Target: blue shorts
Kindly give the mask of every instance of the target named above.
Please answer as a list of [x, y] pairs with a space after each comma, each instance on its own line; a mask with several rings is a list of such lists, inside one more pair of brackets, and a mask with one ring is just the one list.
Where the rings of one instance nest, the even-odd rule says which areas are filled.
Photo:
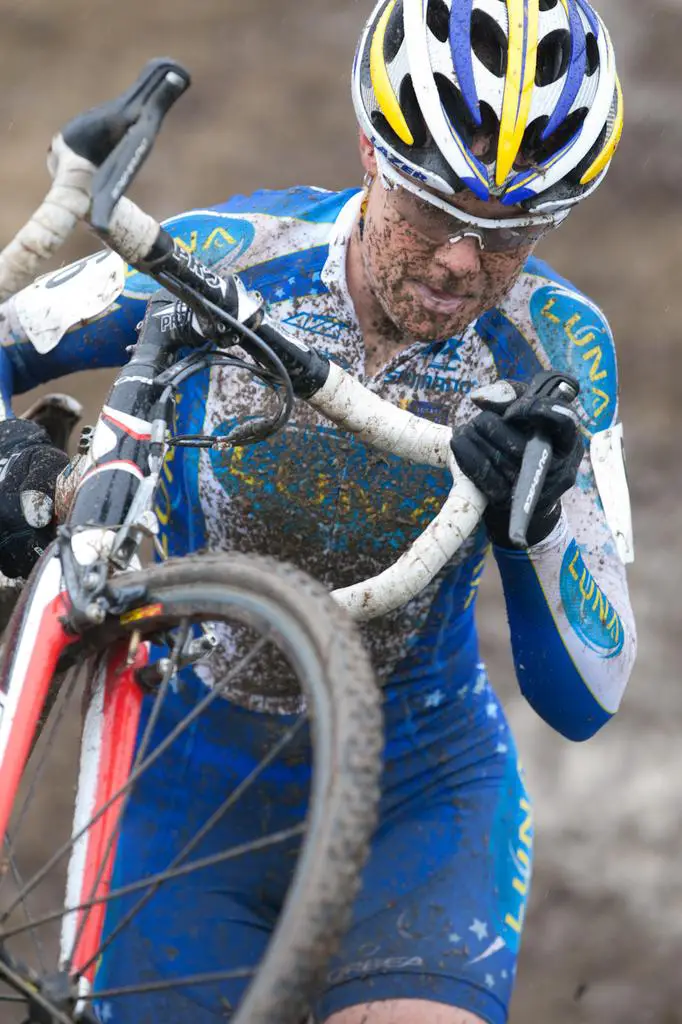
[[[481, 668], [471, 682], [452, 691], [445, 687], [389, 686], [386, 691], [387, 742], [380, 821], [349, 932], [330, 967], [315, 1015], [320, 1022], [341, 1009], [373, 1001], [406, 998], [428, 999], [469, 1010], [492, 1024], [502, 1024], [507, 1018], [530, 876], [532, 830], [529, 804], [508, 722]], [[96, 977], [96, 989], [257, 965], [276, 921], [296, 859], [297, 840], [210, 867], [163, 886], [105, 953]], [[222, 702], [179, 739], [142, 782], [128, 808], [116, 862], [114, 887], [161, 870], [268, 750], [292, 719], [255, 713]], [[257, 786], [232, 809], [192, 855], [193, 860], [300, 822], [305, 812], [310, 772], [307, 739], [304, 735], [264, 772]], [[235, 979], [221, 983], [99, 1001], [97, 1014], [108, 1024], [211, 1024], [226, 1019], [239, 1000], [247, 981]], [[192, 684], [179, 688], [158, 727], [159, 737], [194, 700]], [[140, 894], [112, 903], [105, 920], [107, 934]]]

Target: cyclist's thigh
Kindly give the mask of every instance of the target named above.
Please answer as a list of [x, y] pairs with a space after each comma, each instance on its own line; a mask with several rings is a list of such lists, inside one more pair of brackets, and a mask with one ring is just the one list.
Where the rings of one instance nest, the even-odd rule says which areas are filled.
[[179, 986], [171, 980], [196, 975], [255, 967], [261, 961], [273, 924], [226, 888], [222, 879], [213, 885], [207, 877], [199, 882], [197, 877], [190, 886], [178, 887], [154, 899], [104, 954], [97, 973], [95, 991], [168, 982], [168, 988], [122, 996], [113, 995], [99, 998], [95, 1005], [100, 1019], [107, 1024], [138, 1024], [161, 1021], [167, 1024], [213, 1024], [226, 1018], [230, 1009], [239, 1003], [248, 979], [242, 976], [206, 984], [191, 983]]
[[[96, 975], [95, 990], [162, 982], [195, 974], [257, 968], [271, 934], [296, 861], [299, 839], [217, 864], [162, 886], [105, 951]], [[239, 783], [252, 771], [288, 724], [288, 718], [259, 715], [221, 701], [175, 742], [142, 779], [127, 808], [115, 865], [113, 888], [164, 870]], [[303, 821], [310, 775], [306, 738], [297, 756], [281, 757], [265, 770], [257, 785], [245, 794], [192, 853], [188, 861], [206, 857]], [[99, 1000], [97, 1007], [100, 1018], [112, 1024], [139, 1024], [148, 1020], [168, 1024], [214, 1024], [225, 1017], [240, 1000], [250, 977], [240, 976], [207, 985], [172, 986], [167, 990]], [[104, 935], [110, 935], [141, 894], [137, 892], [114, 902], [107, 911]], [[154, 742], [165, 735], [184, 710], [181, 695], [175, 695], [175, 715], [170, 712], [159, 722]]]
[[[317, 1019], [344, 1022], [343, 1010], [365, 1006], [367, 1024], [372, 1021], [371, 1004], [389, 1001], [424, 1000], [465, 1011], [493, 1024], [506, 1021], [530, 876], [531, 834], [530, 809], [512, 738], [498, 702], [486, 684], [480, 709], [472, 708], [464, 730], [456, 718], [455, 698], [432, 710], [403, 708], [401, 712], [411, 732], [388, 743], [382, 815], [350, 930], [328, 974], [328, 987], [317, 1009]], [[398, 708], [387, 707], [389, 734], [397, 729]]]

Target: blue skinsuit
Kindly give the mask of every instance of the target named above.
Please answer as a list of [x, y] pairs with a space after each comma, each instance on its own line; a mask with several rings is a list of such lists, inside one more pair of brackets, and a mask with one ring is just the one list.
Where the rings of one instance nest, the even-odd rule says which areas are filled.
[[[426, 998], [467, 1009], [493, 1024], [506, 1020], [530, 879], [532, 835], [531, 810], [510, 729], [480, 661], [473, 609], [488, 546], [482, 528], [426, 591], [404, 608], [364, 627], [384, 693], [387, 734], [380, 823], [349, 933], [328, 972], [328, 986], [316, 1011], [320, 1020], [345, 1007], [378, 999]], [[262, 293], [272, 315], [396, 404], [431, 419], [458, 425], [476, 414], [469, 392], [500, 377], [526, 379], [549, 365], [573, 373], [581, 380], [580, 414], [585, 440], [618, 422], [617, 373], [611, 333], [598, 307], [533, 257], [500, 307], [485, 314], [458, 338], [409, 346], [370, 379], [364, 377], [364, 348], [345, 280], [345, 250], [359, 204], [359, 193], [298, 188], [235, 198], [211, 210], [193, 211], [170, 220], [165, 226], [206, 261]], [[434, 515], [447, 492], [447, 474], [376, 453], [298, 402], [288, 428], [263, 444], [227, 452], [175, 449], [167, 462], [157, 509], [168, 554], [207, 548], [263, 552], [289, 559], [335, 588], [374, 574], [396, 558]], [[564, 499], [564, 516], [550, 538], [526, 553], [495, 550], [506, 598], [516, 673], [527, 700], [550, 725], [573, 740], [587, 739], [615, 713], [634, 659], [635, 638], [626, 582], [586, 454], [577, 485]], [[161, 890], [102, 959], [97, 987], [258, 963], [285, 892], [296, 855], [293, 844], [218, 865]], [[290, 722], [297, 709], [297, 695], [246, 679], [175, 744], [136, 791], [129, 806], [117, 856], [114, 885], [163, 868]], [[45, 286], [0, 309], [0, 385], [5, 398], [68, 372], [122, 364], [155, 283], [128, 270], [124, 291], [104, 315], [72, 327], [50, 351], [37, 352], [24, 325], [45, 300]], [[271, 765], [250, 797], [236, 806], [196, 853], [197, 857], [298, 822], [304, 812], [310, 767], [305, 735], [295, 752]], [[240, 371], [219, 368], [187, 380], [176, 412], [178, 433], [216, 433], [269, 403], [267, 391]], [[243, 980], [99, 1003], [102, 1020], [207, 1023], [222, 1018], [239, 999]], [[211, 679], [185, 671], [155, 731], [162, 737]], [[51, 286], [77, 295], [79, 277], [118, 258], [101, 255], [50, 277]], [[109, 909], [106, 927], [111, 930], [128, 904], [122, 901]]]

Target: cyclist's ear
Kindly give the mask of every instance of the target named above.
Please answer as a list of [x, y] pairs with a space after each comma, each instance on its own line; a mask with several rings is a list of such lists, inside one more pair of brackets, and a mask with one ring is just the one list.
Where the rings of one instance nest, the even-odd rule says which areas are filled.
[[377, 164], [374, 146], [362, 129], [359, 129], [359, 148], [361, 161], [364, 171], [372, 178], [376, 177], [377, 171]]

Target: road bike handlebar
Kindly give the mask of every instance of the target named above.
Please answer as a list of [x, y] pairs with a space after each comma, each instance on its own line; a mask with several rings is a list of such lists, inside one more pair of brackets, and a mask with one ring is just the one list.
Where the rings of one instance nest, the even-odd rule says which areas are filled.
[[400, 409], [376, 395], [333, 362], [325, 385], [307, 401], [337, 424], [375, 447], [411, 461], [449, 469], [453, 477], [453, 482], [448, 496], [440, 511], [422, 533], [393, 565], [373, 578], [333, 592], [334, 597], [358, 620], [365, 620], [398, 607], [418, 594], [453, 557], [478, 524], [486, 504], [482, 494], [457, 466], [451, 447], [451, 429]]
[[[48, 168], [53, 179], [52, 187], [38, 209], [0, 256], [0, 302], [34, 280], [41, 264], [59, 250], [81, 220], [86, 220], [96, 230], [105, 230], [113, 209], [150, 152], [164, 116], [190, 83], [189, 75], [180, 65], [165, 59], [156, 59], [148, 63], [134, 85], [115, 100], [101, 105], [74, 118], [53, 140], [48, 157]], [[125, 206], [116, 219], [118, 232], [130, 220], [133, 234], [141, 248], [145, 247], [152, 224], [139, 210], [130, 218], [125, 218]], [[137, 248], [128, 244], [127, 248], [134, 254]]]
[[[47, 164], [54, 182], [43, 204], [0, 255], [0, 298], [6, 298], [33, 280], [40, 263], [54, 254], [82, 220], [128, 263], [155, 277], [169, 255], [182, 258], [194, 276], [208, 280], [225, 302], [229, 298], [234, 316], [254, 319], [254, 305], [236, 278], [231, 281], [220, 280], [194, 258], [178, 251], [173, 241], [156, 220], [122, 195], [147, 155], [165, 113], [189, 83], [189, 77], [180, 66], [165, 60], [149, 63], [137, 83], [120, 98], [75, 119], [53, 140]], [[457, 467], [451, 448], [451, 429], [402, 410], [376, 395], [334, 363], [283, 334], [279, 324], [267, 322], [267, 343], [291, 353], [293, 348], [314, 358], [314, 380], [296, 392], [341, 428], [350, 431], [369, 444], [409, 460], [447, 469], [453, 474], [453, 485], [441, 511], [396, 563], [372, 579], [332, 592], [354, 618], [362, 620], [390, 611], [412, 598], [430, 582], [477, 526], [485, 506], [485, 498]]]

